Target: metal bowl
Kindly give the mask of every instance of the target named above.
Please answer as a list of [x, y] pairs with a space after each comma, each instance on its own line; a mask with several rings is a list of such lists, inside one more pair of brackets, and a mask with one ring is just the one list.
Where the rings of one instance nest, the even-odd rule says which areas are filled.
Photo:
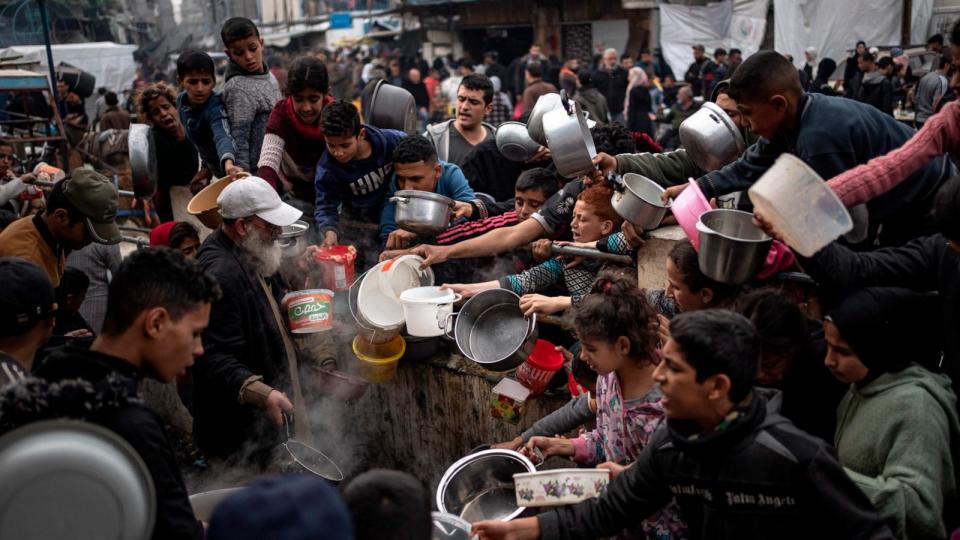
[[549, 93], [541, 96], [530, 113], [527, 123], [528, 134], [532, 140], [543, 146], [547, 145], [546, 135], [543, 126], [543, 118], [546, 113], [558, 109], [562, 109], [561, 96], [557, 93]]
[[298, 220], [292, 224], [282, 227], [282, 232], [278, 242], [281, 248], [282, 256], [286, 258], [292, 258], [300, 256], [305, 250], [308, 244], [307, 235], [310, 229], [310, 225], [306, 221]]
[[129, 128], [128, 137], [128, 155], [131, 169], [134, 193], [137, 198], [146, 198], [151, 197], [156, 193], [158, 179], [156, 149], [152, 127], [146, 124], [132, 123]]
[[716, 170], [737, 159], [747, 148], [739, 129], [722, 109], [714, 103], [706, 102], [692, 115], [681, 123], [679, 131], [681, 143], [697, 166], [706, 171]]
[[0, 537], [27, 540], [71, 537], [78, 538], [107, 538], [121, 540], [146, 540], [152, 533], [156, 509], [156, 493], [149, 471], [137, 451], [115, 433], [97, 425], [74, 420], [53, 420], [34, 423], [8, 433], [0, 439]]
[[766, 259], [772, 243], [772, 239], [752, 223], [752, 213], [726, 209], [716, 209], [702, 214], [697, 225], [699, 242], [698, 255], [698, 264], [704, 275], [722, 283], [737, 285], [751, 280]]
[[503, 156], [512, 161], [517, 162], [525, 162], [535, 155], [541, 145], [535, 141], [529, 136], [527, 126], [519, 122], [506, 122], [497, 127], [496, 137], [496, 141], [498, 149]]
[[486, 369], [494, 371], [506, 371], [515, 368], [524, 362], [532, 352], [537, 338], [536, 315], [526, 320], [519, 306], [519, 296], [509, 290], [498, 288], [481, 292], [468, 300], [456, 315], [454, 334], [457, 345], [463, 355]]
[[508, 521], [520, 515], [526, 508], [517, 506], [514, 489], [513, 474], [535, 472], [535, 467], [528, 459], [519, 453], [511, 450], [490, 449], [471, 454], [459, 460], [446, 470], [436, 490], [436, 504], [439, 511], [456, 515], [468, 522], [473, 523], [484, 520], [497, 520]]
[[408, 91], [400, 87], [389, 84], [381, 80], [374, 85], [369, 102], [363, 111], [365, 122], [381, 129], [394, 129], [404, 131], [408, 134], [413, 135], [418, 133], [419, 122], [415, 100]]
[[396, 192], [394, 196], [390, 198], [390, 202], [396, 205], [395, 220], [398, 228], [421, 235], [433, 235], [444, 231], [448, 228], [454, 204], [453, 199], [435, 193], [412, 190], [402, 190]]
[[454, 515], [440, 512], [432, 512], [431, 515], [433, 523], [432, 532], [432, 540], [469, 540], [472, 538], [471, 531], [471, 524]]

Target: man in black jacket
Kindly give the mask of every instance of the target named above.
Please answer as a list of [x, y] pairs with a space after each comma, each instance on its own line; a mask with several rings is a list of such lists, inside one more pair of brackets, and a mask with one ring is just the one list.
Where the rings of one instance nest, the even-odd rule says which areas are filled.
[[235, 181], [226, 187], [218, 198], [223, 224], [205, 240], [198, 254], [199, 264], [216, 279], [224, 293], [222, 298], [213, 304], [209, 326], [204, 333], [205, 353], [197, 361], [194, 371], [194, 436], [199, 447], [209, 457], [247, 461], [264, 467], [279, 442], [282, 411], [292, 411], [294, 407], [283, 391], [291, 388], [288, 361], [292, 346], [275, 314], [279, 291], [272, 279], [280, 268], [280, 249], [277, 242], [283, 226], [293, 224], [303, 213], [281, 201], [275, 190], [260, 177], [248, 177]]
[[33, 371], [47, 383], [27, 380], [22, 394], [13, 393], [16, 400], [12, 411], [6, 403], [0, 409], [5, 424], [31, 408], [37, 419], [65, 416], [97, 423], [117, 433], [137, 451], [149, 470], [156, 492], [156, 518], [152, 538], [156, 540], [203, 538], [203, 527], [194, 517], [180, 469], [160, 418], [140, 400], [136, 392], [144, 375], [168, 384], [183, 373], [203, 351], [200, 337], [209, 320], [211, 302], [218, 298], [220, 291], [215, 281], [201, 270], [195, 262], [186, 260], [181, 253], [163, 248], [136, 251], [124, 261], [110, 284], [108, 304], [102, 331], [88, 350], [72, 345], [52, 354]]
[[604, 51], [600, 65], [592, 75], [593, 85], [605, 97], [611, 118], [613, 122], [625, 123], [623, 113], [626, 90], [629, 83], [627, 70], [618, 63], [618, 55], [616, 49], [609, 48]]
[[672, 320], [663, 358], [654, 375], [663, 395], [662, 403], [668, 420], [666, 426], [656, 432], [636, 462], [626, 467], [606, 463], [615, 477], [601, 497], [530, 518], [506, 522], [480, 522], [473, 527], [482, 539], [588, 539], [610, 536], [643, 520], [674, 499], [688, 528], [687, 538], [737, 539], [748, 538], [807, 539], [894, 539], [892, 533], [876, 514], [868, 499], [847, 475], [827, 444], [795, 428], [789, 420], [767, 410], [764, 399], [752, 391], [760, 354], [759, 337], [751, 322], [736, 313], [722, 310], [707, 310], [680, 314]]
[[870, 52], [866, 52], [858, 57], [858, 66], [863, 76], [856, 94], [856, 100], [870, 105], [887, 114], [893, 116], [893, 86], [891, 81], [877, 65], [876, 60]]

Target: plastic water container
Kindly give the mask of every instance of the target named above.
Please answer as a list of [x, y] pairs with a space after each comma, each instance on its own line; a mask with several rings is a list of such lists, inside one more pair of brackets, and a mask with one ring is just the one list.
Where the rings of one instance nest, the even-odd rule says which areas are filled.
[[749, 190], [749, 195], [757, 211], [782, 234], [785, 241], [794, 251], [806, 257], [812, 256], [827, 245], [853, 228], [853, 222], [847, 209], [823, 179], [807, 165], [793, 155], [782, 154], [773, 165]]

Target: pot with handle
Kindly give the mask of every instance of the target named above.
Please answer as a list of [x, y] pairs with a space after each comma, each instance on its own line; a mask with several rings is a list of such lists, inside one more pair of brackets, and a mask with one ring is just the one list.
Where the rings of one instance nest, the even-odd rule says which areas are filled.
[[592, 159], [596, 156], [596, 149], [586, 120], [578, 103], [569, 103], [563, 90], [560, 95], [562, 107], [550, 111], [544, 115], [543, 124], [547, 144], [558, 173], [567, 178], [571, 178], [590, 173], [596, 169]]
[[146, 124], [134, 123], [129, 126], [128, 137], [128, 155], [132, 176], [134, 192], [138, 198], [150, 198], [156, 193], [158, 179], [156, 149], [152, 128]]
[[419, 337], [436, 337], [444, 335], [449, 317], [452, 312], [454, 303], [460, 300], [461, 296], [448, 289], [442, 289], [436, 286], [410, 288], [401, 293], [400, 300], [405, 319], [407, 332], [412, 336]]
[[454, 204], [453, 199], [435, 193], [412, 190], [401, 190], [388, 200], [396, 205], [395, 219], [397, 226], [401, 229], [422, 235], [430, 235], [442, 232], [448, 228]]
[[509, 290], [499, 288], [484, 291], [469, 299], [457, 314], [451, 314], [449, 318], [455, 318], [454, 337], [458, 347], [464, 356], [486, 369], [493, 371], [507, 371], [515, 368], [525, 361], [532, 352], [538, 336], [535, 313], [530, 319], [526, 319], [519, 307], [519, 296]]
[[645, 230], [657, 229], [670, 206], [669, 201], [666, 205], [661, 202], [661, 196], [666, 190], [652, 180], [639, 174], [628, 173], [620, 177], [614, 174], [611, 178], [614, 188], [614, 193], [611, 199], [612, 206], [619, 215], [631, 223]]
[[738, 158], [747, 147], [739, 129], [725, 112], [716, 103], [706, 102], [695, 113], [681, 123], [679, 130], [679, 135], [682, 145], [687, 151], [694, 163], [703, 170], [710, 171], [717, 170]]
[[528, 134], [532, 140], [542, 146], [547, 146], [547, 141], [543, 126], [544, 115], [551, 111], [562, 107], [560, 94], [556, 93], [549, 93], [541, 96], [532, 109], [527, 122], [527, 128]]

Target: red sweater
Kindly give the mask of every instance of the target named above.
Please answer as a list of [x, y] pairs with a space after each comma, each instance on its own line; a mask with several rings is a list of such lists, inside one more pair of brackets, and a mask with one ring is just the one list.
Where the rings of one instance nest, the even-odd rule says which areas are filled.
[[960, 101], [949, 102], [939, 113], [930, 117], [921, 129], [901, 147], [829, 179], [828, 184], [839, 197], [846, 207], [851, 207], [865, 203], [890, 191], [911, 175], [939, 156], [948, 153], [955, 157], [960, 156]]
[[[292, 98], [288, 96], [275, 105], [268, 120], [259, 162], [257, 174], [276, 187], [282, 182], [288, 183], [298, 198], [313, 203], [315, 199], [314, 190], [314, 176], [317, 163], [325, 150], [325, 140], [319, 124], [307, 125], [300, 121], [293, 108]], [[333, 101], [332, 95], [325, 98], [323, 105], [327, 105]]]

